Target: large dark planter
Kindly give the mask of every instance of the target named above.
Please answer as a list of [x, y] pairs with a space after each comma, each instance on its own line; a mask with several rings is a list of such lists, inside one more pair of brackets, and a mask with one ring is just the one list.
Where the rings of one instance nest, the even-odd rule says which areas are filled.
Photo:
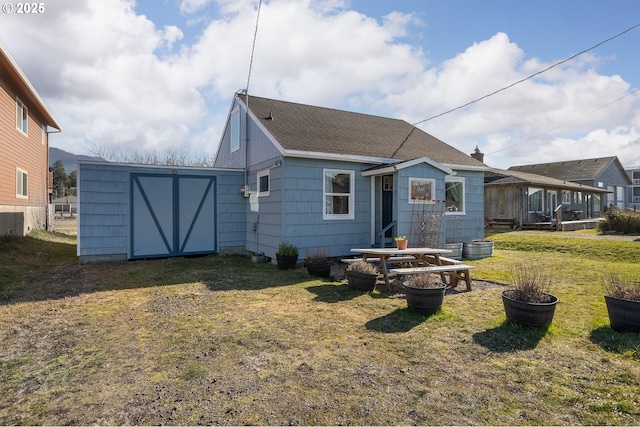
[[413, 311], [423, 314], [433, 314], [440, 310], [443, 303], [446, 286], [443, 282], [438, 288], [418, 288], [412, 287], [405, 282], [404, 287], [408, 308]]
[[296, 255], [282, 255], [276, 254], [277, 264], [278, 268], [282, 270], [293, 269], [295, 269], [297, 262], [298, 256]]
[[640, 332], [640, 302], [625, 299], [617, 298], [605, 295], [605, 299], [610, 321], [611, 328], [617, 331], [623, 331]]
[[508, 296], [509, 290], [502, 291], [502, 298], [506, 316], [508, 322], [513, 323], [517, 323], [528, 326], [539, 327], [543, 327], [547, 326], [552, 322], [558, 300], [556, 296], [550, 295], [552, 301], [548, 303], [533, 303], [525, 302], [513, 299]]
[[374, 290], [378, 275], [374, 274], [363, 273], [355, 271], [347, 271], [347, 278], [349, 286], [353, 289], [359, 290], [370, 291]]
[[316, 261], [309, 263], [305, 263], [308, 273], [313, 276], [322, 277], [329, 277], [330, 275], [332, 262], [328, 259], [320, 261]]

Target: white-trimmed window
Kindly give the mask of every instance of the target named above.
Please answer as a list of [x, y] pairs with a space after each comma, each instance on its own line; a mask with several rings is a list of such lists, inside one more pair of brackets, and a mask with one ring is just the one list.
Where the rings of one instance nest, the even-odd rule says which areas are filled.
[[231, 152], [234, 152], [240, 149], [240, 116], [239, 109], [237, 108], [232, 112], [231, 117], [230, 129], [231, 131]]
[[445, 179], [445, 189], [446, 211], [447, 214], [465, 214], [465, 179], [462, 177], [447, 176]]
[[270, 169], [268, 169], [257, 173], [257, 183], [258, 197], [265, 197], [270, 195]]
[[24, 198], [28, 197], [28, 176], [27, 172], [17, 168], [16, 173], [16, 196], [20, 198]]
[[16, 98], [16, 128], [24, 134], [27, 135], [28, 133], [28, 110], [26, 106], [19, 100], [21, 99]]
[[354, 199], [354, 171], [326, 169], [323, 172], [324, 177], [323, 182], [324, 206], [323, 219], [327, 220], [344, 219], [355, 219], [354, 210], [355, 206]]
[[435, 192], [435, 179], [413, 178], [409, 177], [408, 200], [410, 204], [425, 204], [434, 202]]

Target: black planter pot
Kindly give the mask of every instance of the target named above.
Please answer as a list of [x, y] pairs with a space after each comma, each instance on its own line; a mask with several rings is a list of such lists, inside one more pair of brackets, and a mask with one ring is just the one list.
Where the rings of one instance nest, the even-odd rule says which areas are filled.
[[617, 298], [609, 296], [605, 296], [606, 304], [610, 321], [611, 328], [617, 331], [623, 331], [640, 332], [640, 302], [624, 299]]
[[550, 295], [552, 301], [548, 303], [533, 303], [525, 302], [513, 299], [508, 296], [509, 291], [507, 290], [502, 292], [502, 298], [506, 316], [508, 322], [513, 323], [517, 323], [528, 326], [537, 327], [543, 327], [547, 326], [552, 322], [558, 300], [556, 296]]
[[282, 255], [276, 254], [277, 264], [278, 268], [282, 270], [293, 269], [295, 269], [297, 262], [298, 256], [296, 255]]
[[413, 311], [423, 314], [433, 314], [440, 310], [444, 300], [444, 296], [446, 288], [446, 284], [441, 284], [440, 287], [434, 288], [415, 288], [405, 283], [404, 287], [408, 308]]
[[349, 286], [350, 287], [357, 290], [372, 291], [374, 290], [378, 275], [374, 274], [363, 273], [354, 271], [347, 271], [347, 278]]
[[322, 277], [329, 277], [331, 270], [331, 261], [327, 259], [327, 260], [320, 261], [309, 263], [305, 263], [308, 273], [313, 276]]

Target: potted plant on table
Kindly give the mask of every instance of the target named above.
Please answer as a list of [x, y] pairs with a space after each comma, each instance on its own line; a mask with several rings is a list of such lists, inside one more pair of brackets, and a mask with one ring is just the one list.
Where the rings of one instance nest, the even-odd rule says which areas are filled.
[[319, 248], [308, 252], [305, 258], [305, 266], [309, 274], [313, 276], [322, 277], [329, 277], [331, 270], [331, 261], [328, 255], [328, 250], [323, 248]]
[[558, 298], [548, 292], [551, 282], [550, 276], [539, 270], [521, 264], [512, 270], [512, 279], [514, 283], [514, 288], [502, 292], [502, 298], [506, 316], [508, 322], [513, 323], [536, 327], [546, 327], [552, 322], [558, 300]]
[[605, 289], [605, 300], [609, 317], [611, 328], [617, 331], [623, 331], [640, 332], [640, 278], [633, 279], [613, 273], [607, 273], [603, 278]]
[[282, 270], [290, 269], [294, 269], [296, 267], [298, 256], [298, 248], [294, 245], [287, 242], [281, 242], [278, 249], [276, 256], [278, 268]]
[[406, 236], [399, 236], [394, 238], [396, 245], [399, 250], [403, 250], [407, 248], [408, 240], [407, 242]]
[[428, 273], [413, 274], [402, 284], [405, 292], [408, 308], [413, 311], [423, 314], [433, 314], [440, 310], [444, 300], [444, 296], [447, 285], [438, 280], [439, 276]]
[[346, 274], [349, 286], [354, 289], [369, 291], [372, 291], [375, 287], [378, 276], [378, 270], [371, 264], [361, 259], [350, 264], [347, 268]]

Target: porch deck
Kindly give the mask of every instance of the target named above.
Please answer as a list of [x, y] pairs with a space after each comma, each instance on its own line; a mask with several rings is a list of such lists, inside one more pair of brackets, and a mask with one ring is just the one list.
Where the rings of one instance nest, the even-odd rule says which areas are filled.
[[529, 230], [533, 229], [535, 230], [570, 231], [589, 229], [594, 229], [603, 218], [589, 218], [591, 219], [574, 220], [564, 221], [560, 222], [558, 226], [556, 226], [555, 222], [539, 222], [523, 224], [522, 228]]

